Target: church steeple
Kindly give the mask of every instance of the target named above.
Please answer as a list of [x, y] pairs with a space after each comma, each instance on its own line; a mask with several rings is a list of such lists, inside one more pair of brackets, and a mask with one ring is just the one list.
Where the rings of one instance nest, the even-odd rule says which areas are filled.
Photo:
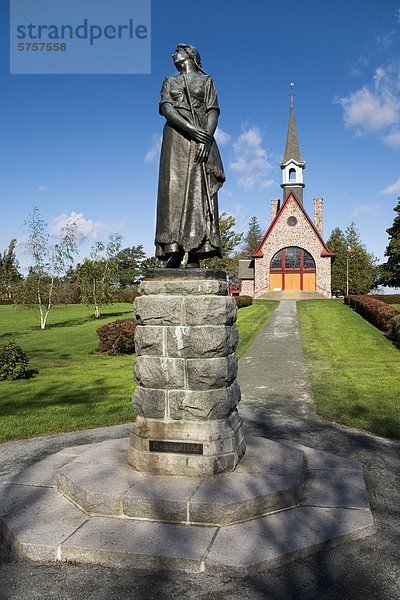
[[303, 204], [303, 189], [305, 185], [303, 181], [303, 171], [305, 168], [305, 163], [302, 159], [300, 149], [294, 111], [294, 95], [293, 90], [294, 84], [291, 84], [289, 122], [288, 126], [284, 156], [280, 164], [282, 171], [282, 175], [283, 201], [285, 201], [289, 193], [292, 191], [300, 203]]

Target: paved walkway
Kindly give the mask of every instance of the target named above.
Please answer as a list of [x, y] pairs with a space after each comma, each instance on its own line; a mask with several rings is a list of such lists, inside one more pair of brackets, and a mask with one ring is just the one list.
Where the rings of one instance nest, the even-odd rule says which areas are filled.
[[[249, 433], [277, 439], [286, 439], [360, 461], [364, 466], [364, 474], [374, 515], [378, 529], [377, 534], [365, 539], [328, 549], [313, 556], [251, 578], [235, 579], [190, 574], [164, 573], [122, 569], [118, 570], [89, 566], [13, 563], [0, 565], [0, 600], [45, 600], [49, 599], [76, 600], [148, 600], [152, 599], [241, 600], [400, 600], [400, 443], [347, 428], [320, 419], [315, 412], [303, 356], [294, 301], [282, 301], [266, 326], [240, 361], [239, 377], [243, 395], [240, 407]], [[113, 427], [0, 444], [0, 475], [19, 470], [67, 446], [129, 435], [129, 424]]]

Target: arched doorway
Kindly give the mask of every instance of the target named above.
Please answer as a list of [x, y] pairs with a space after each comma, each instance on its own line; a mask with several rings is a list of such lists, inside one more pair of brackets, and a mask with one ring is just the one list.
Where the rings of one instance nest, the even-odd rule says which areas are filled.
[[270, 291], [283, 291], [287, 290], [306, 291], [314, 291], [316, 288], [316, 268], [314, 259], [309, 252], [299, 247], [292, 246], [284, 248], [275, 254], [272, 259], [270, 265], [270, 283], [269, 287]]

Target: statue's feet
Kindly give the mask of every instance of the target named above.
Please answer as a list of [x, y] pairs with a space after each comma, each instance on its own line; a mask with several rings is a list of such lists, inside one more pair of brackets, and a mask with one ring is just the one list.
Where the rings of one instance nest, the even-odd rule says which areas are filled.
[[189, 252], [188, 259], [186, 266], [187, 269], [196, 269], [200, 268], [200, 261], [197, 254]]
[[179, 268], [184, 254], [180, 252], [176, 252], [172, 254], [171, 255], [167, 261], [165, 267], [168, 268]]

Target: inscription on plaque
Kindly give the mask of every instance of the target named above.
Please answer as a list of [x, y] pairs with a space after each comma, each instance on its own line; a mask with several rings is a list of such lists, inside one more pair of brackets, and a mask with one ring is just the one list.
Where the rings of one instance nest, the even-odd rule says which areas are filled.
[[180, 453], [181, 454], [196, 454], [203, 455], [203, 444], [197, 443], [178, 442], [168, 441], [163, 441], [149, 440], [149, 448], [150, 452]]

